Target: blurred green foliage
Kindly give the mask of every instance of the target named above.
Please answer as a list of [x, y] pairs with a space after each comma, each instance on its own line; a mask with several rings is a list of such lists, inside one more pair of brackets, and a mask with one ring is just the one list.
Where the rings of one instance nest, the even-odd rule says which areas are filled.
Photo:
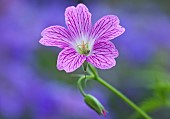
[[[169, 107], [170, 109], [170, 75], [164, 71], [156, 69], [157, 70], [144, 71], [145, 75], [147, 74], [151, 76], [152, 76], [153, 83], [149, 85], [151, 86], [147, 87], [150, 88], [153, 92], [151, 96], [147, 98], [139, 104], [142, 109], [146, 112], [150, 113], [155, 111], [159, 109], [160, 108]], [[135, 112], [130, 118], [131, 119], [136, 119], [141, 116], [139, 114]]]

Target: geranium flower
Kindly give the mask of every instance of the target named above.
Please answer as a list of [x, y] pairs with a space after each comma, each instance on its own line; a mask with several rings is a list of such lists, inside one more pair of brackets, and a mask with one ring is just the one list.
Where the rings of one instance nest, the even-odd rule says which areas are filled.
[[116, 63], [115, 59], [119, 54], [113, 43], [110, 40], [115, 38], [123, 33], [126, 30], [121, 26], [119, 24], [119, 20], [117, 16], [113, 15], [107, 15], [98, 20], [94, 25], [95, 26], [92, 26], [91, 19], [91, 13], [89, 12], [87, 7], [83, 4], [78, 4], [77, 7], [72, 6], [67, 8], [66, 7], [65, 16], [65, 21], [68, 28], [68, 29], [65, 28], [61, 26], [55, 25], [57, 26], [51, 26], [43, 30], [41, 34], [44, 38], [41, 38], [39, 42], [44, 45], [47, 46], [56, 46], [64, 49], [59, 53], [57, 61], [57, 68], [60, 70], [64, 70], [67, 72], [72, 72], [74, 71], [82, 65], [84, 61], [86, 61], [96, 67], [102, 69], [107, 69], [111, 68], [116, 65]]

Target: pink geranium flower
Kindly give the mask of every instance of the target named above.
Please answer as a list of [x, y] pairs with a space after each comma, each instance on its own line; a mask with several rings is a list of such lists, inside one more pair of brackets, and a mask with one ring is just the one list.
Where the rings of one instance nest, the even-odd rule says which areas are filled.
[[91, 13], [89, 12], [87, 7], [83, 4], [78, 4], [77, 7], [72, 6], [67, 8], [66, 7], [65, 16], [65, 21], [68, 28], [68, 29], [65, 28], [61, 26], [55, 25], [57, 26], [51, 26], [45, 29], [41, 32], [42, 37], [39, 42], [44, 45], [47, 46], [56, 46], [63, 49], [59, 54], [57, 61], [57, 68], [60, 70], [64, 70], [67, 72], [72, 72], [74, 71], [81, 66], [84, 61], [88, 62], [94, 66], [101, 69], [107, 69], [111, 68], [116, 65], [116, 63], [115, 58], [118, 57], [118, 52], [114, 45], [110, 40], [115, 38], [123, 33], [126, 30], [121, 26], [119, 25], [119, 21], [118, 17], [113, 15], [109, 15], [105, 16], [100, 19], [92, 26], [91, 19]]

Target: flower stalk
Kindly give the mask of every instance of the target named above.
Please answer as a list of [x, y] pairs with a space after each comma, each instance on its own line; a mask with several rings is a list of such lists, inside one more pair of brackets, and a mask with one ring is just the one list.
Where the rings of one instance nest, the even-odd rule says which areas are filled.
[[84, 91], [82, 85], [82, 81], [85, 80], [86, 77], [82, 76], [83, 77], [80, 77], [77, 83], [77, 85], [79, 89], [80, 92], [83, 96], [84, 97], [87, 95]]
[[118, 96], [128, 104], [134, 109], [138, 112], [144, 117], [147, 119], [153, 119], [148, 115], [140, 108], [129, 99], [119, 91], [108, 83], [101, 78], [99, 77], [95, 77], [96, 81], [97, 81], [101, 84], [107, 88], [111, 91]]
[[96, 69], [92, 66], [90, 65], [88, 65], [90, 70], [90, 73], [93, 73], [93, 77], [95, 81], [96, 80], [97, 81], [108, 89], [119, 97], [132, 107], [134, 109], [144, 117], [146, 118], [144, 119], [153, 119], [139, 107], [129, 99], [123, 94], [114, 87], [98, 76]]

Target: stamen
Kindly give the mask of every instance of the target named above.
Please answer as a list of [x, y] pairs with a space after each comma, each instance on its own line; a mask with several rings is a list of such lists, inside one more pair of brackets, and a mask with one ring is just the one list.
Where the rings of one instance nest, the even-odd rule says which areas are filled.
[[82, 44], [77, 45], [79, 53], [82, 54], [88, 55], [90, 51], [88, 47], [88, 41], [86, 44], [83, 40], [82, 43]]

